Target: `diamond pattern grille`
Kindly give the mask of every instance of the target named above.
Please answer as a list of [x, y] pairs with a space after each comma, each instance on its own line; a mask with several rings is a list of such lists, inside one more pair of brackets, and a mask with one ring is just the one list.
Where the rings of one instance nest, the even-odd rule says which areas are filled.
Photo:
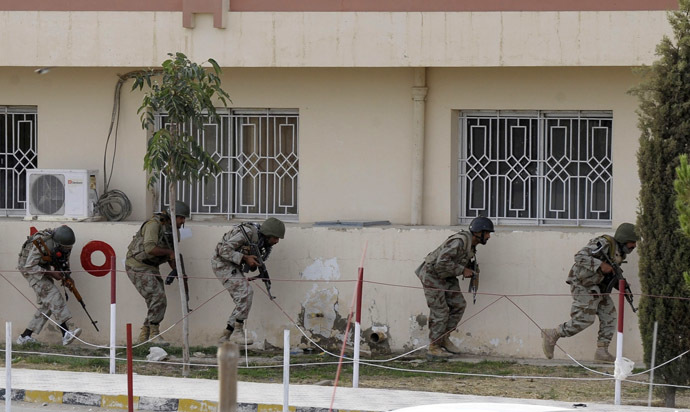
[[466, 223], [476, 216], [487, 216], [507, 224], [599, 226], [606, 227], [611, 225], [611, 204], [612, 160], [611, 156], [612, 112], [482, 112], [462, 112], [460, 116], [459, 193], [459, 223]]
[[[194, 214], [226, 215], [227, 218], [275, 216], [297, 219], [297, 190], [299, 167], [298, 139], [299, 133], [299, 114], [295, 111], [257, 110], [234, 110], [220, 112], [220, 124], [205, 124], [201, 131], [197, 133], [197, 140], [212, 156], [222, 168], [222, 173], [192, 184], [186, 182], [178, 183], [178, 196], [189, 204]], [[169, 204], [166, 176], [161, 176], [159, 188], [161, 195], [161, 208]], [[165, 127], [166, 115], [157, 115], [157, 127]]]
[[26, 170], [37, 168], [37, 111], [35, 107], [26, 107], [0, 106], [0, 212], [7, 216], [12, 215], [24, 215], [27, 206], [26, 197]]

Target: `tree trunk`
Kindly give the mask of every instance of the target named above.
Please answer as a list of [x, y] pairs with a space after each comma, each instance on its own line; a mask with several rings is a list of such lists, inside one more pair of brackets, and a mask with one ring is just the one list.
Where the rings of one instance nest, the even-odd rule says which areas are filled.
[[173, 230], [173, 242], [175, 254], [175, 259], [178, 276], [178, 284], [180, 293], [183, 318], [183, 376], [188, 378], [189, 372], [189, 364], [190, 360], [189, 347], [189, 339], [188, 316], [186, 293], [184, 286], [183, 275], [179, 250], [179, 246], [178, 231], [176, 225], [175, 203], [176, 195], [176, 182], [170, 180], [169, 187], [170, 211]]
[[667, 386], [669, 387], [665, 387], [665, 407], [671, 408], [675, 408], [675, 401], [676, 389], [675, 387]]

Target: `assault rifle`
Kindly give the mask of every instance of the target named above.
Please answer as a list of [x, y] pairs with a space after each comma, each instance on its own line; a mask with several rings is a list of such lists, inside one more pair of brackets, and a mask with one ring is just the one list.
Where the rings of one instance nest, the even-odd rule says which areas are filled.
[[470, 279], [468, 292], [473, 294], [473, 304], [476, 304], [476, 296], [478, 291], [479, 283], [479, 271], [480, 273], [478, 262], [477, 264], [476, 258], [472, 258], [469, 262], [466, 267], [470, 269], [474, 272], [473, 273]]
[[[608, 253], [600, 253], [606, 263], [610, 265], [613, 269], [613, 273], [609, 274], [606, 274], [600, 286], [602, 293], [611, 293], [613, 288], [619, 291], [619, 281], [624, 279], [625, 286], [624, 288], [625, 298], [632, 308], [633, 312], [637, 311], [634, 305], [633, 299], [634, 299], [632, 292], [627, 281], [623, 276], [623, 271], [621, 267], [611, 259]], [[599, 250], [603, 250], [603, 246], [598, 242]]]
[[[54, 270], [58, 271], [63, 275], [62, 286], [73, 294], [84, 310], [92, 324], [98, 332], [100, 331], [92, 317], [90, 315], [71, 275], [71, 271], [68, 258], [69, 254], [65, 254], [60, 251], [52, 252], [47, 246], [43, 238], [39, 238], [33, 241], [33, 243], [42, 254], [42, 259], [44, 262], [53, 266]], [[66, 290], [65, 292], [65, 301], [69, 299]]]
[[[180, 264], [183, 274], [183, 279], [185, 294], [187, 305], [187, 312], [190, 312], [189, 305], [189, 295], [188, 276], [187, 276], [183, 258], [183, 257], [180, 253]], [[171, 271], [166, 278], [165, 283], [167, 285], [171, 285], [175, 279], [175, 277], [179, 279], [179, 275], [176, 267]]]
[[[274, 300], [275, 298], [271, 293], [271, 284], [270, 277], [268, 272], [260, 250], [257, 244], [252, 242], [249, 237], [243, 226], [240, 223], [239, 227], [244, 237], [247, 242], [250, 249], [250, 254], [256, 257], [258, 264], [257, 268], [259, 272], [259, 275], [248, 278], [248, 282], [249, 281], [260, 279], [264, 282], [270, 300]], [[243, 265], [243, 272], [247, 272], [252, 269], [247, 265]]]

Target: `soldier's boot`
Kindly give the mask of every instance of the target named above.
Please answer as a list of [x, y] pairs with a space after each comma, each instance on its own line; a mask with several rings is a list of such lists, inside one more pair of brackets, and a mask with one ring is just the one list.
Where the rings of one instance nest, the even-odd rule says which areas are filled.
[[449, 336], [446, 335], [443, 340], [439, 341], [439, 345], [447, 351], [453, 354], [460, 354], [462, 353], [460, 348], [458, 347], [450, 340]]
[[155, 325], [151, 324], [150, 327], [150, 334], [149, 338], [153, 338], [152, 339], [150, 343], [157, 346], [166, 347], [170, 345], [170, 343], [169, 343], [163, 339], [160, 335], [160, 329], [159, 325]]
[[547, 359], [552, 359], [554, 355], [554, 349], [557, 342], [560, 337], [561, 337], [559, 333], [556, 329], [543, 329], [541, 333], [542, 339], [542, 345], [543, 351]]
[[231, 336], [233, 332], [227, 328], [223, 330], [223, 332], [219, 338], [218, 343], [221, 344], [225, 342], [229, 342]]
[[137, 342], [137, 343], [141, 343], [145, 342], [149, 339], [150, 333], [150, 329], [149, 325], [143, 325], [140, 332]]
[[244, 328], [244, 323], [237, 322], [235, 325], [234, 332], [232, 333], [230, 341], [237, 344], [241, 346], [248, 345], [246, 346], [253, 344], [253, 340], [246, 335]]
[[597, 348], [594, 359], [601, 362], [611, 363], [615, 362], [615, 357], [608, 352], [608, 343], [598, 342], [597, 344]]
[[444, 350], [438, 343], [433, 343], [428, 346], [426, 357], [432, 360], [435, 359], [445, 359], [451, 357], [452, 355]]

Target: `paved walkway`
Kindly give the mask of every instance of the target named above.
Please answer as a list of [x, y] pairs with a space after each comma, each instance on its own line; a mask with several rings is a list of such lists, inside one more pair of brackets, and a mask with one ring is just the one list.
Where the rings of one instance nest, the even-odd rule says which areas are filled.
[[[572, 403], [435, 393], [431, 392], [338, 387], [333, 410], [377, 412], [421, 405], [459, 403], [457, 411], [500, 409], [481, 409], [478, 404], [501, 404], [509, 410], [532, 411], [581, 410], [589, 412], [631, 411], [674, 411], [674, 409], [588, 404], [586, 409], [573, 409]], [[86, 405], [127, 410], [127, 384], [126, 375], [118, 374], [112, 375], [87, 372], [71, 372], [12, 368], [12, 379], [13, 399], [36, 402], [50, 402]], [[134, 375], [135, 410], [209, 412], [215, 411], [218, 400], [219, 382], [215, 380]], [[238, 382], [238, 412], [282, 412], [283, 394], [283, 384]], [[333, 386], [299, 385], [290, 385], [289, 401], [291, 412], [328, 412], [333, 392]], [[6, 385], [6, 369], [0, 367], [0, 395], [4, 396]]]

